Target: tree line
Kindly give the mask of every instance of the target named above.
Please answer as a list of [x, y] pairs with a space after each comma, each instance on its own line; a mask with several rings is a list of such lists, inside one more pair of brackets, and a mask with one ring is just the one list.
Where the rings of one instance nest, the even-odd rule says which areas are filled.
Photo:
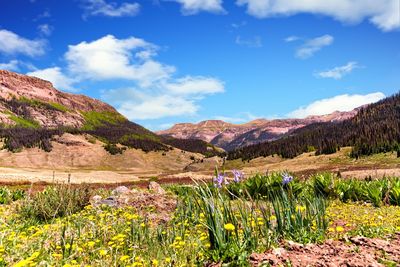
[[305, 152], [315, 150], [317, 154], [329, 154], [334, 153], [344, 146], [353, 146], [351, 156], [357, 158], [361, 156], [384, 152], [397, 151], [397, 154], [400, 158], [400, 92], [376, 103], [367, 106], [360, 109], [356, 116], [350, 119], [340, 122], [315, 123], [296, 130], [281, 139], [274, 141], [261, 143], [237, 149], [228, 153], [228, 159], [237, 159], [248, 160], [259, 157], [264, 157], [274, 155], [278, 155], [284, 158], [293, 158]]

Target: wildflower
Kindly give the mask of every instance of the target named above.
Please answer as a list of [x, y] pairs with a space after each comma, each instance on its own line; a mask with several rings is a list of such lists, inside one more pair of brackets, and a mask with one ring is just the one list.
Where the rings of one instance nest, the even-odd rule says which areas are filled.
[[214, 180], [214, 186], [218, 188], [221, 188], [224, 182], [225, 182], [225, 184], [229, 183], [227, 182], [224, 175], [222, 174], [218, 174], [215, 178], [214, 176], [213, 182]]
[[159, 265], [159, 261], [157, 259], [153, 259], [152, 262], [153, 267], [154, 266], [158, 266]]
[[336, 229], [337, 232], [343, 232], [344, 230], [345, 229], [341, 226], [337, 226]]
[[289, 175], [288, 173], [284, 173], [283, 175], [282, 173], [282, 184], [285, 185], [289, 183], [293, 180], [293, 176]]
[[124, 255], [120, 257], [120, 261], [122, 262], [127, 261], [130, 257], [128, 255]]
[[172, 258], [169, 257], [165, 258], [165, 262], [168, 263], [172, 262], [171, 261], [171, 259]]
[[239, 183], [244, 177], [244, 176], [243, 172], [242, 172], [238, 170], [232, 170], [232, 172], [234, 176], [234, 181], [235, 183]]
[[228, 223], [224, 225], [224, 229], [228, 231], [234, 231], [235, 230], [235, 226], [233, 224], [229, 223]]

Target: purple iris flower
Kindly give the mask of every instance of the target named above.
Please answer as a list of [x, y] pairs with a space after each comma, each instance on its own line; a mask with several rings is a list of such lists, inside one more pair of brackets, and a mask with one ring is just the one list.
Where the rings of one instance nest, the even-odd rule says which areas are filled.
[[293, 176], [289, 175], [288, 173], [284, 173], [283, 175], [282, 173], [282, 184], [285, 185], [289, 183], [293, 180]]
[[239, 183], [244, 177], [244, 176], [243, 172], [242, 172], [238, 170], [232, 170], [233, 176], [234, 174], [234, 179], [233, 179], [235, 183]]
[[214, 180], [214, 186], [218, 188], [221, 188], [225, 181], [225, 185], [227, 181], [226, 180], [224, 175], [222, 174], [218, 174], [215, 178], [214, 176], [213, 182]]

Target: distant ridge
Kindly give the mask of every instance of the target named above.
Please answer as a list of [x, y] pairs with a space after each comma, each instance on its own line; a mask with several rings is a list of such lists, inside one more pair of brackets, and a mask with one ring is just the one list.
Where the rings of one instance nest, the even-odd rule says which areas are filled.
[[202, 121], [196, 124], [188, 123], [182, 123], [176, 124], [169, 129], [157, 132], [160, 135], [184, 139], [200, 139], [229, 151], [237, 148], [267, 141], [277, 140], [295, 130], [314, 123], [336, 121], [342, 121], [354, 117], [359, 109], [355, 109], [349, 112], [341, 112], [337, 111], [327, 115], [314, 116], [310, 116], [304, 119], [277, 119], [269, 120], [260, 118], [243, 124], [234, 124], [218, 120], [210, 120]]

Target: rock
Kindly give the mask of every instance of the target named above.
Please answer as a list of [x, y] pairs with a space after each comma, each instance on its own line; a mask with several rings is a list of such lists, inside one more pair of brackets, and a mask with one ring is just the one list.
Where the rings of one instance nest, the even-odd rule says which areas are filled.
[[287, 241], [287, 243], [289, 250], [298, 251], [299, 251], [304, 248], [304, 245], [302, 244], [291, 241]]
[[132, 191], [125, 186], [119, 186], [112, 191], [112, 195], [118, 196], [120, 195], [132, 193], [130, 192]]
[[98, 195], [94, 195], [96, 196], [93, 196], [91, 200], [93, 201], [90, 201], [94, 204], [98, 204], [102, 199], [102, 197]]
[[287, 255], [287, 253], [286, 249], [282, 248], [275, 248], [272, 252], [275, 256], [280, 257], [284, 256], [286, 253]]
[[98, 202], [98, 205], [106, 205], [112, 207], [117, 207], [118, 205], [118, 200], [114, 197], [110, 196], [112, 197], [105, 198], [107, 199], [101, 200], [102, 201]]
[[162, 195], [166, 193], [164, 189], [156, 182], [152, 181], [152, 183], [151, 181], [148, 187], [149, 189], [150, 190], [158, 194]]

